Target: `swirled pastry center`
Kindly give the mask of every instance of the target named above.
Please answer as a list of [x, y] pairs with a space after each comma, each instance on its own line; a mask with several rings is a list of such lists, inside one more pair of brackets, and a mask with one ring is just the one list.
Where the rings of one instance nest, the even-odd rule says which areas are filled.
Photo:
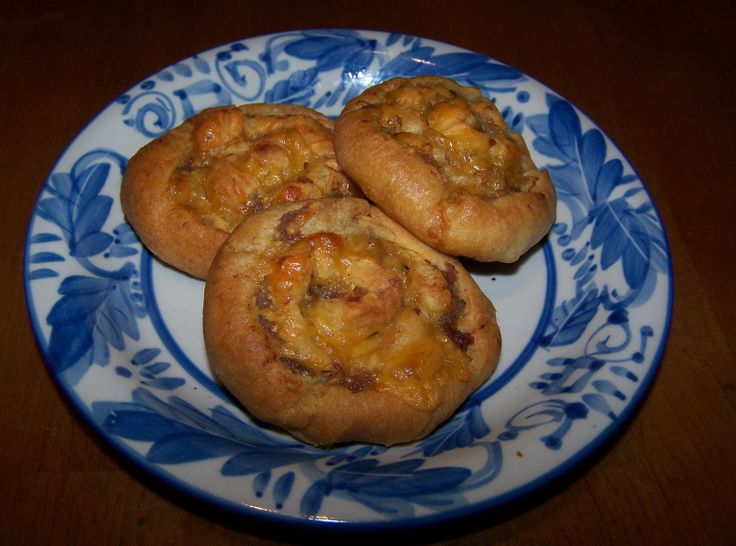
[[241, 222], [244, 216], [274, 204], [333, 195], [347, 195], [351, 193], [347, 178], [340, 172], [334, 156], [331, 131], [317, 120], [305, 115], [248, 115], [233, 107], [206, 111], [192, 119], [191, 154], [172, 174], [170, 185], [175, 201], [188, 208], [203, 223], [228, 232]]
[[467, 192], [485, 199], [494, 199], [512, 192], [525, 191], [532, 185], [527, 172], [535, 169], [520, 135], [509, 131], [498, 109], [475, 88], [462, 88], [462, 94], [448, 87], [440, 85], [417, 85], [407, 84], [388, 91], [378, 106], [378, 123], [383, 130], [401, 144], [417, 149], [426, 160], [441, 171], [450, 185], [451, 192]]
[[439, 403], [443, 385], [451, 378], [467, 381], [469, 375], [466, 349], [473, 341], [472, 336], [458, 330], [456, 324], [464, 304], [454, 291], [454, 270], [451, 265], [444, 271], [389, 241], [362, 234], [340, 235], [332, 233], [319, 233], [299, 239], [274, 258], [255, 297], [261, 326], [268, 335], [278, 359], [295, 373], [308, 375], [322, 381], [335, 383], [354, 391], [373, 389], [392, 393], [418, 409], [431, 410]]

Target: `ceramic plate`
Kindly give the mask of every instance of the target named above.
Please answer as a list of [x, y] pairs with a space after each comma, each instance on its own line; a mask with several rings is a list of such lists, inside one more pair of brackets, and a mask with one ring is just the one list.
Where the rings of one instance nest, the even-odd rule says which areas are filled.
[[[431, 40], [401, 34], [351, 30], [307, 30], [251, 38], [210, 50], [167, 67], [116, 98], [72, 141], [43, 185], [30, 221], [26, 243], [25, 282], [30, 317], [49, 370], [81, 413], [110, 444], [154, 476], [201, 500], [233, 512], [283, 522], [319, 526], [382, 528], [432, 523], [498, 507], [564, 474], [613, 434], [639, 402], [653, 378], [668, 334], [672, 300], [672, 274], [668, 246], [660, 219], [640, 177], [604, 132], [567, 100], [520, 71], [485, 56]], [[425, 440], [392, 449], [360, 444], [322, 451], [254, 423], [212, 379], [203, 347], [201, 317], [204, 284], [163, 265], [145, 251], [121, 214], [118, 193], [127, 160], [141, 146], [206, 107], [224, 103], [283, 102], [306, 104], [334, 117], [351, 97], [387, 77], [440, 74], [480, 88], [497, 103], [511, 127], [525, 136], [537, 164], [549, 170], [559, 196], [557, 220], [548, 238], [514, 266], [466, 264], [497, 308], [504, 344], [498, 370], [446, 424]]]

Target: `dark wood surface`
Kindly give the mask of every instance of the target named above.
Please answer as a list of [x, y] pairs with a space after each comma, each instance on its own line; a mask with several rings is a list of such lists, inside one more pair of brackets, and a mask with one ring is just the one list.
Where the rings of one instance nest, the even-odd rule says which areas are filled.
[[[736, 258], [736, 169], [734, 141], [734, 69], [736, 21], [733, 3], [709, 1], [509, 2], [462, 0], [451, 2], [276, 1], [272, 2], [228, 2], [150, 1], [110, 2], [30, 0], [0, 6], [0, 166], [2, 237], [0, 320], [0, 544], [269, 544], [320, 541], [462, 544], [704, 544], [736, 544]], [[150, 479], [119, 457], [82, 421], [55, 385], [35, 344], [25, 306], [21, 273], [25, 232], [35, 198], [59, 155], [95, 114], [122, 92], [161, 68], [196, 53], [234, 40], [276, 31], [331, 26], [396, 31], [449, 42], [502, 60], [546, 83], [594, 119], [629, 158], [648, 187], [667, 227], [675, 274], [675, 303], [670, 339], [653, 386], [634, 417], [615, 439], [563, 481], [516, 505], [428, 530], [366, 537], [313, 535], [250, 520], [238, 520], [194, 503]]]

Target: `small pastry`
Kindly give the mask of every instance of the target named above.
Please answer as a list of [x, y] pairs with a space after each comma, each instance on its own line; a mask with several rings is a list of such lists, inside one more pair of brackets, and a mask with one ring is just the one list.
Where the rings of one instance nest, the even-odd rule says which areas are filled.
[[246, 218], [221, 246], [207, 277], [204, 302], [204, 332], [206, 349], [213, 373], [255, 418], [284, 429], [305, 442], [323, 446], [355, 441], [389, 445], [421, 439], [450, 417], [469, 395], [489, 378], [497, 363], [501, 342], [493, 305], [459, 262], [427, 246], [363, 198], [339, 198], [276, 205]]
[[547, 172], [536, 169], [521, 134], [509, 130], [499, 110], [477, 88], [461, 86], [451, 79], [434, 76], [420, 76], [412, 78], [395, 78], [368, 89], [347, 104], [336, 123], [335, 144], [338, 161], [341, 167], [376, 205], [426, 243], [450, 255], [469, 257], [481, 261], [513, 262], [544, 237], [551, 227], [555, 215], [556, 194]]
[[204, 279], [215, 253], [227, 236], [246, 216], [275, 204], [329, 196], [360, 195], [359, 191], [340, 170], [335, 159], [333, 140], [333, 121], [320, 113], [302, 106], [281, 104], [250, 104], [236, 107], [231, 105], [207, 109], [142, 148], [129, 162], [121, 188], [121, 204], [127, 219], [143, 243], [161, 260], [196, 277]]

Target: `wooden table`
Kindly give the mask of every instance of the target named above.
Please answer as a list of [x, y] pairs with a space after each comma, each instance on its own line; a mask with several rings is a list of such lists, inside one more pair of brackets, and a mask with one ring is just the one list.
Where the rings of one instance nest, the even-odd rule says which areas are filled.
[[[393, 31], [424, 36], [478, 51], [510, 64], [546, 83], [594, 119], [626, 154], [650, 190], [667, 229], [674, 264], [676, 295], [670, 338], [655, 382], [634, 418], [611, 443], [561, 483], [509, 509], [398, 537], [404, 542], [458, 544], [736, 544], [736, 259], [736, 151], [733, 144], [736, 17], [732, 3], [706, 0], [667, 2], [627, 1], [601, 3], [576, 2], [418, 1], [382, 3], [354, 1], [204, 2], [56, 2], [41, 0], [3, 6], [0, 19], [2, 239], [0, 414], [0, 541], [4, 544], [271, 544], [335, 538], [295, 532], [251, 520], [241, 521], [193, 503], [144, 475], [110, 449], [79, 417], [56, 386], [37, 349], [25, 309], [21, 269], [26, 228], [36, 196], [59, 155], [87, 122], [116, 96], [164, 66], [201, 51], [243, 38], [282, 30], [333, 26]], [[368, 542], [390, 540], [395, 535], [368, 537]], [[360, 541], [360, 537], [337, 537], [337, 542]]]

